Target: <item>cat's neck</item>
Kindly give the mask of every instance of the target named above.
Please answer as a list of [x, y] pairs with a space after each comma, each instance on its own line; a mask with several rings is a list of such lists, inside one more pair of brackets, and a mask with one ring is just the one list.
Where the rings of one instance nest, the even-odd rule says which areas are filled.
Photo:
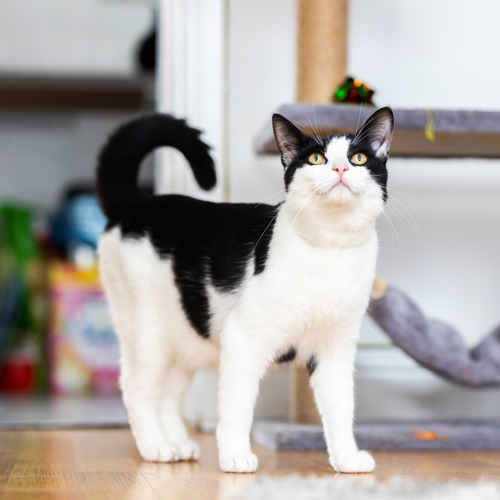
[[298, 213], [293, 211], [287, 201], [280, 208], [279, 222], [283, 230], [300, 238], [312, 246], [324, 248], [355, 248], [364, 245], [375, 235], [375, 218], [364, 211], [350, 208], [338, 207], [323, 208], [314, 210], [310, 213], [303, 211]]

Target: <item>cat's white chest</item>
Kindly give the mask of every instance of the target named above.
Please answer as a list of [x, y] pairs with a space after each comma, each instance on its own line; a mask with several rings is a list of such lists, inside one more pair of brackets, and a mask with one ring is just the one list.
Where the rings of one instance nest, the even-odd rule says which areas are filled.
[[376, 257], [377, 243], [375, 233], [372, 239], [361, 247], [346, 249], [331, 249], [313, 248], [306, 244], [289, 248], [280, 255], [276, 255], [276, 260], [280, 260], [275, 269], [270, 269], [270, 278], [274, 280], [282, 290], [296, 299], [297, 303], [310, 303], [313, 307], [327, 303], [336, 304], [345, 308], [352, 302], [356, 302], [358, 294], [365, 294], [373, 279]]
[[[319, 337], [325, 338], [339, 330], [356, 330], [366, 310], [374, 277], [377, 251], [377, 238], [374, 230], [363, 244], [350, 248], [326, 248], [314, 247], [298, 237], [287, 233], [277, 234], [274, 243], [271, 247], [266, 269], [261, 276], [256, 276], [250, 287], [249, 293], [242, 293], [243, 306], [246, 300], [256, 310], [262, 313], [263, 327], [265, 322], [269, 324], [280, 324], [285, 335], [290, 335], [290, 343], [311, 343], [316, 346]], [[302, 335], [307, 331], [308, 336]]]

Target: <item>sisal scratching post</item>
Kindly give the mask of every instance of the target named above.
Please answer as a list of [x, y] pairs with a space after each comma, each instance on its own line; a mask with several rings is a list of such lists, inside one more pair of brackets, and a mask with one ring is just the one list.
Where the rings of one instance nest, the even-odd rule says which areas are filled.
[[[298, 0], [297, 76], [297, 101], [301, 102], [322, 103], [330, 103], [335, 89], [344, 79], [346, 75], [347, 53], [347, 22], [348, 0]], [[320, 420], [309, 384], [309, 374], [306, 368], [292, 368], [290, 391], [290, 417], [293, 422], [319, 424]]]
[[297, 101], [301, 102], [322, 103], [331, 103], [334, 89], [346, 78], [347, 51], [347, 24], [348, 0], [298, 0], [298, 28], [297, 51]]
[[290, 372], [291, 377], [290, 390], [290, 406], [289, 411], [290, 421], [303, 424], [320, 424], [321, 422], [314, 399], [313, 392], [309, 384], [309, 374], [307, 368], [297, 367], [291, 367]]

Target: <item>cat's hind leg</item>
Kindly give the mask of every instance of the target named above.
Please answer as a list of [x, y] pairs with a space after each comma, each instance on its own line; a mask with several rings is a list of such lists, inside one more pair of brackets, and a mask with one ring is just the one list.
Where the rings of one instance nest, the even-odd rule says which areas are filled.
[[197, 460], [200, 456], [200, 449], [198, 443], [190, 439], [181, 414], [181, 407], [182, 399], [188, 387], [193, 375], [191, 371], [181, 367], [180, 363], [175, 363], [169, 368], [164, 381], [159, 410], [160, 419], [163, 430], [169, 442], [173, 443], [177, 446], [180, 460]]
[[181, 456], [178, 447], [167, 438], [160, 421], [160, 405], [165, 377], [173, 363], [175, 354], [165, 327], [164, 307], [165, 293], [163, 284], [169, 282], [169, 266], [159, 267], [150, 263], [156, 263], [153, 250], [142, 241], [123, 241], [117, 228], [102, 235], [99, 242], [99, 257], [101, 277], [110, 306], [114, 326], [120, 342], [121, 359], [120, 364], [121, 369], [120, 382], [123, 400], [128, 412], [130, 426], [140, 453], [145, 460], [165, 462], [176, 461]]
[[173, 361], [173, 353], [169, 348], [167, 335], [157, 312], [144, 301], [139, 301], [134, 308], [134, 320], [130, 326], [135, 330], [130, 336], [121, 335], [122, 356], [121, 363], [121, 386], [124, 402], [128, 412], [130, 425], [139, 451], [145, 461], [170, 462], [179, 460], [181, 455], [178, 446], [170, 440], [164, 431], [160, 418], [160, 408], [165, 378]]

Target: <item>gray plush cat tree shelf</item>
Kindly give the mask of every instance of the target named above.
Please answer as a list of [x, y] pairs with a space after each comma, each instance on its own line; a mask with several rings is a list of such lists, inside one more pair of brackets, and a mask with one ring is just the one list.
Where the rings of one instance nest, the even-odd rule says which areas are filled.
[[[395, 131], [391, 149], [391, 157], [419, 157], [440, 158], [461, 157], [500, 158], [500, 111], [402, 109], [395, 109]], [[366, 119], [373, 112], [375, 108], [333, 104], [294, 103], [283, 105], [276, 111], [289, 119], [306, 132], [316, 130], [322, 135], [333, 133], [353, 133]], [[273, 155], [278, 153], [270, 123], [261, 131], [256, 140], [256, 152], [261, 155]], [[431, 118], [435, 141], [429, 140], [424, 132], [427, 124]]]

